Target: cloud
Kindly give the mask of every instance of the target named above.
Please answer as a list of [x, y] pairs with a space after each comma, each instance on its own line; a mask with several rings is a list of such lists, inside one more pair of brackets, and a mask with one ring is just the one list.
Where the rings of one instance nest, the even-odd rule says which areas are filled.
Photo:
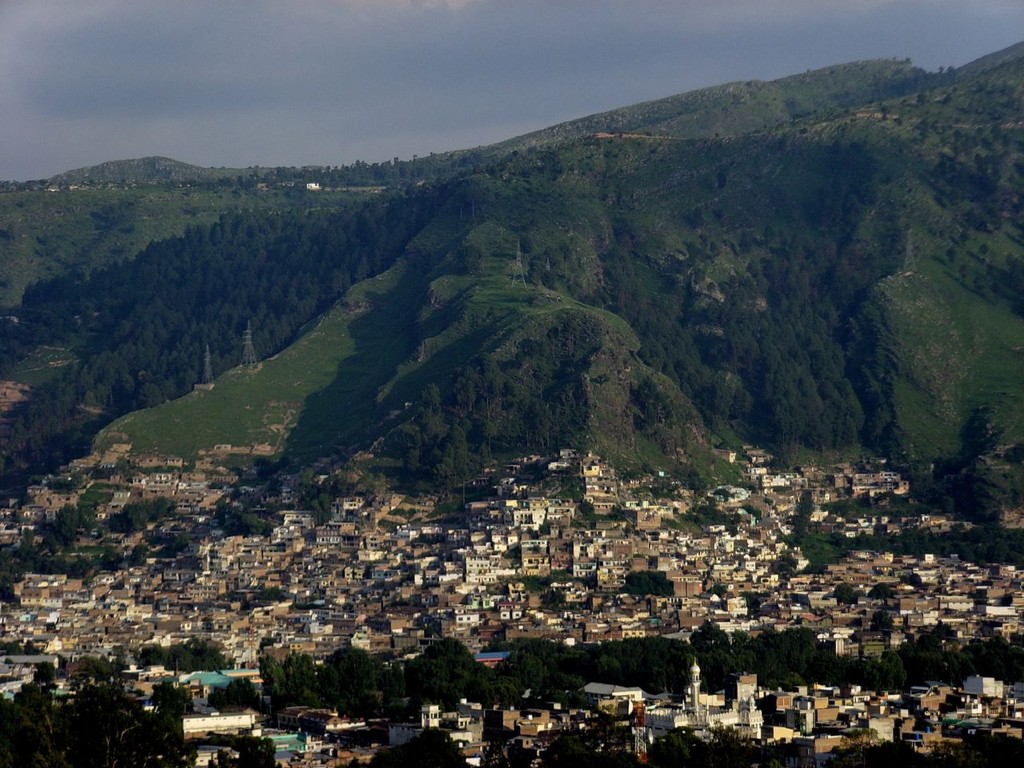
[[480, 1], [481, 0], [334, 0], [340, 4], [355, 5], [374, 8], [372, 7], [390, 6], [402, 8], [417, 8], [458, 10]]
[[925, 66], [955, 65], [1017, 41], [1024, 26], [1024, 2], [975, 0], [969, 5], [947, 0], [413, 0], [0, 0], [0, 178], [32, 178], [103, 160], [160, 153], [203, 164], [224, 165], [340, 163], [429, 153], [489, 142], [587, 114], [729, 80], [777, 77], [828, 64], [871, 57], [910, 57]]

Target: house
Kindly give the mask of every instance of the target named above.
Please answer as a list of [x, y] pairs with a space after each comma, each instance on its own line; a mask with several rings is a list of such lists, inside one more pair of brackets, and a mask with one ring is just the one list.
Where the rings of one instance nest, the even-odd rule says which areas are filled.
[[250, 708], [240, 712], [224, 713], [216, 713], [204, 715], [183, 715], [182, 720], [183, 735], [186, 739], [203, 737], [209, 733], [228, 734], [238, 735], [251, 731], [255, 725], [258, 714]]

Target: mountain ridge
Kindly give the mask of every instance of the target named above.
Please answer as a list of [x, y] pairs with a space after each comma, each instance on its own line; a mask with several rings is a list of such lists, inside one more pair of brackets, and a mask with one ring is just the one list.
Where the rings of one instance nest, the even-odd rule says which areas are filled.
[[[428, 168], [433, 165], [472, 157], [475, 162], [600, 132], [657, 131], [660, 127], [672, 129], [661, 134], [683, 137], [709, 136], [724, 125], [725, 115], [702, 119], [698, 114], [703, 110], [731, 111], [728, 102], [754, 100], [762, 96], [767, 102], [764, 113], [746, 119], [738, 129], [741, 133], [754, 125], [766, 127], [830, 106], [842, 108], [899, 94], [922, 82], [937, 82], [942, 76], [913, 67], [907, 60], [878, 59], [839, 64], [767, 81], [754, 80], [738, 81], [697, 89], [564, 121], [543, 129], [478, 147], [437, 154], [399, 164]], [[276, 169], [260, 166], [243, 169], [201, 167], [159, 156], [104, 162], [50, 176], [50, 184], [131, 182], [150, 183], [161, 181], [211, 180], [251, 175], [262, 178]], [[302, 166], [287, 169], [315, 174], [328, 170], [331, 166]]]
[[[764, 128], [830, 107], [847, 108], [976, 75], [1024, 56], [1024, 41], [944, 71], [929, 72], [912, 65], [908, 59], [867, 59], [832, 65], [770, 80], [740, 80], [696, 89], [563, 121], [549, 127], [487, 145], [441, 153], [413, 161], [398, 161], [404, 164], [433, 164], [440, 160], [471, 156], [476, 160], [547, 145], [563, 140], [601, 132], [657, 131], [658, 127], [672, 129], [659, 134], [690, 138], [713, 135], [717, 120], [697, 118], [695, 102], [750, 98], [766, 93], [776, 102], [768, 115], [748, 118], [729, 132], [744, 133], [759, 119]], [[276, 169], [267, 165], [243, 169], [203, 167], [161, 156], [147, 156], [142, 158], [115, 160], [62, 172], [47, 179], [50, 184], [214, 180], [254, 174], [260, 176]], [[794, 92], [801, 86], [809, 86], [811, 93], [802, 94], [805, 99], [813, 96], [825, 102], [801, 103]], [[318, 173], [331, 166], [292, 166], [287, 169]], [[640, 116], [655, 114], [654, 124]]]
[[140, 158], [115, 160], [61, 172], [47, 179], [48, 185], [65, 186], [85, 183], [98, 184], [156, 183], [167, 182], [207, 181], [234, 177], [244, 172], [238, 169], [203, 167], [162, 156], [148, 156]]
[[[25, 316], [99, 317], [83, 354], [94, 372], [61, 383], [62, 398], [84, 390], [107, 416], [169, 398], [197, 381], [203, 340], [194, 318], [180, 315], [190, 296], [214, 289], [194, 266], [216, 255], [229, 276], [273, 243], [277, 285], [254, 272], [283, 307], [308, 292], [308, 265], [338, 259], [369, 295], [349, 308], [355, 355], [338, 361], [334, 381], [304, 399], [280, 455], [308, 459], [315, 448], [342, 458], [369, 450], [388, 470], [453, 486], [473, 473], [486, 456], [559, 446], [563, 441], [614, 452], [641, 468], [665, 467], [702, 480], [721, 472], [709, 449], [754, 440], [792, 458], [807, 450], [853, 454], [869, 449], [910, 467], [921, 484], [958, 476], [964, 506], [985, 493], [1004, 506], [1022, 495], [1019, 474], [1004, 460], [1024, 444], [1024, 398], [1015, 383], [1024, 375], [1024, 262], [1021, 251], [1024, 62], [1017, 57], [883, 101], [824, 111], [734, 135], [683, 138], [629, 132], [585, 135], [534, 148], [334, 214], [304, 212], [272, 225], [253, 213], [148, 250], [96, 284], [43, 286], [26, 294]], [[239, 332], [253, 308], [258, 348], [275, 355], [342, 293], [330, 290], [281, 329], [258, 295], [228, 300], [242, 288], [219, 276], [213, 283], [232, 319], [202, 315], [219, 371], [233, 355], [223, 336]], [[175, 275], [140, 309], [124, 285], [151, 284], [160, 273]], [[148, 338], [132, 330], [97, 294], [144, 314]], [[374, 277], [397, 264], [408, 270], [393, 288]], [[163, 368], [146, 345], [175, 356], [177, 368]], [[356, 245], [375, 255], [374, 267], [362, 267]], [[123, 359], [129, 343], [149, 362]]]

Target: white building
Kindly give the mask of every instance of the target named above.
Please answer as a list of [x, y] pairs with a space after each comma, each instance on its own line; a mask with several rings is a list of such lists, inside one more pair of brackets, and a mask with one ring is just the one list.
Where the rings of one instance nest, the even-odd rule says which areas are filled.
[[651, 705], [646, 711], [647, 738], [650, 742], [678, 728], [689, 728], [700, 733], [714, 727], [734, 727], [750, 737], [759, 737], [764, 717], [756, 706], [753, 693], [744, 689], [745, 697], [731, 702], [726, 707], [708, 706], [706, 697], [701, 694], [701, 669], [695, 661], [690, 670], [690, 679], [685, 696], [685, 704], [661, 703]]

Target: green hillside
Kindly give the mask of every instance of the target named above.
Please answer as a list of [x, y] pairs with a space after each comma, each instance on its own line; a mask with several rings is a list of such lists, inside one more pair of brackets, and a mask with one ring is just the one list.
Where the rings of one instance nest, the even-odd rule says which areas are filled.
[[[450, 430], [429, 424], [429, 404], [423, 409], [424, 391], [468, 370], [467, 363], [485, 358], [502, 381], [495, 390], [487, 452], [510, 450], [518, 443], [510, 431], [526, 430], [523, 441], [550, 448], [571, 437], [633, 465], [639, 456], [665, 461], [657, 448], [633, 430], [631, 394], [636, 382], [654, 380], [668, 394], [672, 389], [637, 359], [638, 339], [619, 317], [566, 299], [556, 292], [512, 282], [509, 257], [512, 235], [487, 223], [470, 231], [465, 241], [487, 251], [471, 275], [451, 275], [444, 266], [426, 272], [407, 257], [383, 274], [354, 286], [341, 302], [283, 352], [264, 361], [254, 370], [237, 367], [222, 375], [211, 390], [198, 390], [172, 402], [120, 418], [102, 432], [96, 444], [101, 450], [117, 442], [131, 442], [134, 450], [175, 455], [191, 459], [213, 454], [227, 462], [246, 464], [259, 455], [287, 456], [299, 463], [365, 446], [367, 435], [384, 436], [385, 451], [416, 470], [429, 466], [429, 453], [444, 451]], [[575, 375], [543, 375], [533, 360], [522, 359], [525, 347], [555, 333], [579, 348], [530, 356], [550, 361], [567, 352]], [[528, 376], [563, 398], [552, 408], [533, 414], [539, 392], [502, 392], [506, 380]], [[690, 405], [678, 401], [672, 411], [700, 421]], [[426, 232], [410, 247], [414, 250], [432, 235]], [[222, 443], [247, 450], [213, 450]], [[705, 450], [692, 457], [706, 463]], [[478, 425], [468, 425], [474, 435]]]
[[44, 184], [8, 184], [9, 191], [0, 195], [0, 305], [15, 306], [26, 284], [76, 270], [85, 270], [133, 256], [150, 242], [179, 234], [190, 224], [210, 224], [223, 212], [251, 208], [272, 210], [280, 206], [325, 204], [325, 194], [304, 200], [300, 191], [307, 180], [345, 189], [400, 185], [449, 177], [522, 151], [529, 151], [602, 132], [637, 132], [688, 138], [734, 135], [779, 125], [801, 116], [878, 100], [943, 79], [900, 61], [868, 61], [836, 66], [770, 82], [750, 81], [704, 89], [578, 119], [493, 145], [395, 163], [359, 164], [344, 167], [272, 168], [203, 168], [160, 156], [114, 161], [57, 174]]
[[778, 126], [798, 118], [899, 96], [941, 83], [949, 78], [916, 68], [907, 61], [873, 60], [832, 66], [772, 81], [744, 81], [725, 84], [626, 107], [570, 121], [497, 144], [493, 149], [507, 151], [547, 146], [562, 141], [599, 133], [640, 133], [687, 138], [739, 135]]
[[[587, 138], [511, 160], [496, 173], [471, 175], [446, 187], [431, 221], [405, 248], [420, 266], [378, 297], [365, 317], [367, 365], [342, 360], [335, 384], [310, 400], [310, 415], [300, 421], [288, 448], [305, 458], [307, 445], [352, 447], [373, 434], [412, 467], [438, 465], [455, 419], [471, 445], [552, 447], [569, 439], [625, 456], [688, 457], [685, 435], [697, 429], [700, 446], [744, 436], [775, 446], [855, 451], [862, 442], [910, 460], [956, 456], [963, 429], [979, 406], [987, 406], [1012, 442], [1022, 438], [1018, 413], [1024, 327], [1012, 303], [990, 294], [994, 269], [1006, 269], [1015, 234], [979, 217], [967, 238], [963, 261], [947, 242], [967, 216], [988, 217], [954, 177], [967, 171], [950, 149], [954, 140], [974, 149], [984, 138], [965, 139], [963, 117], [978, 92], [953, 85], [942, 91], [730, 139], [694, 140], [616, 135]], [[481, 404], [484, 366], [490, 363], [517, 392], [497, 410]], [[418, 394], [432, 382], [439, 386], [446, 429], [429, 425]], [[569, 327], [587, 351], [573, 360], [559, 344], [543, 345], [539, 340], [567, 337]], [[510, 273], [519, 249], [528, 286], [514, 285]], [[989, 161], [1013, 182], [1010, 151]], [[321, 416], [327, 403], [353, 409], [344, 420]], [[676, 400], [645, 424], [643, 417], [671, 392]], [[1008, 70], [976, 87], [984, 91], [1017, 74]], [[404, 425], [382, 431], [387, 413]], [[620, 383], [595, 393], [593, 381]]]
[[221, 168], [203, 168], [164, 157], [155, 156], [144, 158], [110, 161], [93, 166], [67, 171], [56, 175], [47, 180], [50, 186], [63, 187], [74, 185], [114, 185], [172, 183], [211, 181], [238, 176], [245, 172], [239, 169]]
[[[82, 434], [139, 406], [158, 406], [113, 423], [102, 440], [129, 439], [137, 448], [193, 456], [219, 443], [269, 446], [265, 452], [299, 461], [372, 453], [389, 470], [454, 486], [491, 457], [574, 445], [607, 453], [623, 466], [668, 467], [707, 478], [714, 472], [708, 449], [753, 440], [784, 456], [877, 452], [912, 470], [916, 478], [963, 474], [957, 491], [963, 507], [1024, 504], [1013, 457], [1024, 451], [1024, 269], [1021, 212], [1024, 189], [1024, 60], [1007, 53], [975, 68], [932, 76], [899, 62], [846, 65], [769, 84], [738, 84], [627, 110], [584, 128], [556, 131], [488, 164], [331, 212], [294, 210], [288, 215], [245, 214], [149, 248], [115, 272], [100, 269], [85, 282], [52, 280], [25, 293], [18, 343], [65, 342], [84, 362], [39, 388], [13, 433], [40, 456], [62, 435]], [[265, 359], [257, 371], [229, 370], [212, 391], [190, 393], [203, 343], [214, 343], [218, 371], [238, 360], [236, 338], [250, 319]]]
[[130, 187], [123, 181], [78, 190], [65, 187], [56, 190], [23, 188], [0, 191], [0, 307], [15, 307], [29, 283], [69, 273], [82, 273], [133, 257], [151, 242], [181, 235], [188, 226], [213, 224], [223, 213], [242, 210], [277, 210], [282, 208], [335, 205], [352, 197], [348, 194], [306, 195], [296, 190], [273, 189], [261, 191], [215, 186], [200, 187], [163, 183]]

